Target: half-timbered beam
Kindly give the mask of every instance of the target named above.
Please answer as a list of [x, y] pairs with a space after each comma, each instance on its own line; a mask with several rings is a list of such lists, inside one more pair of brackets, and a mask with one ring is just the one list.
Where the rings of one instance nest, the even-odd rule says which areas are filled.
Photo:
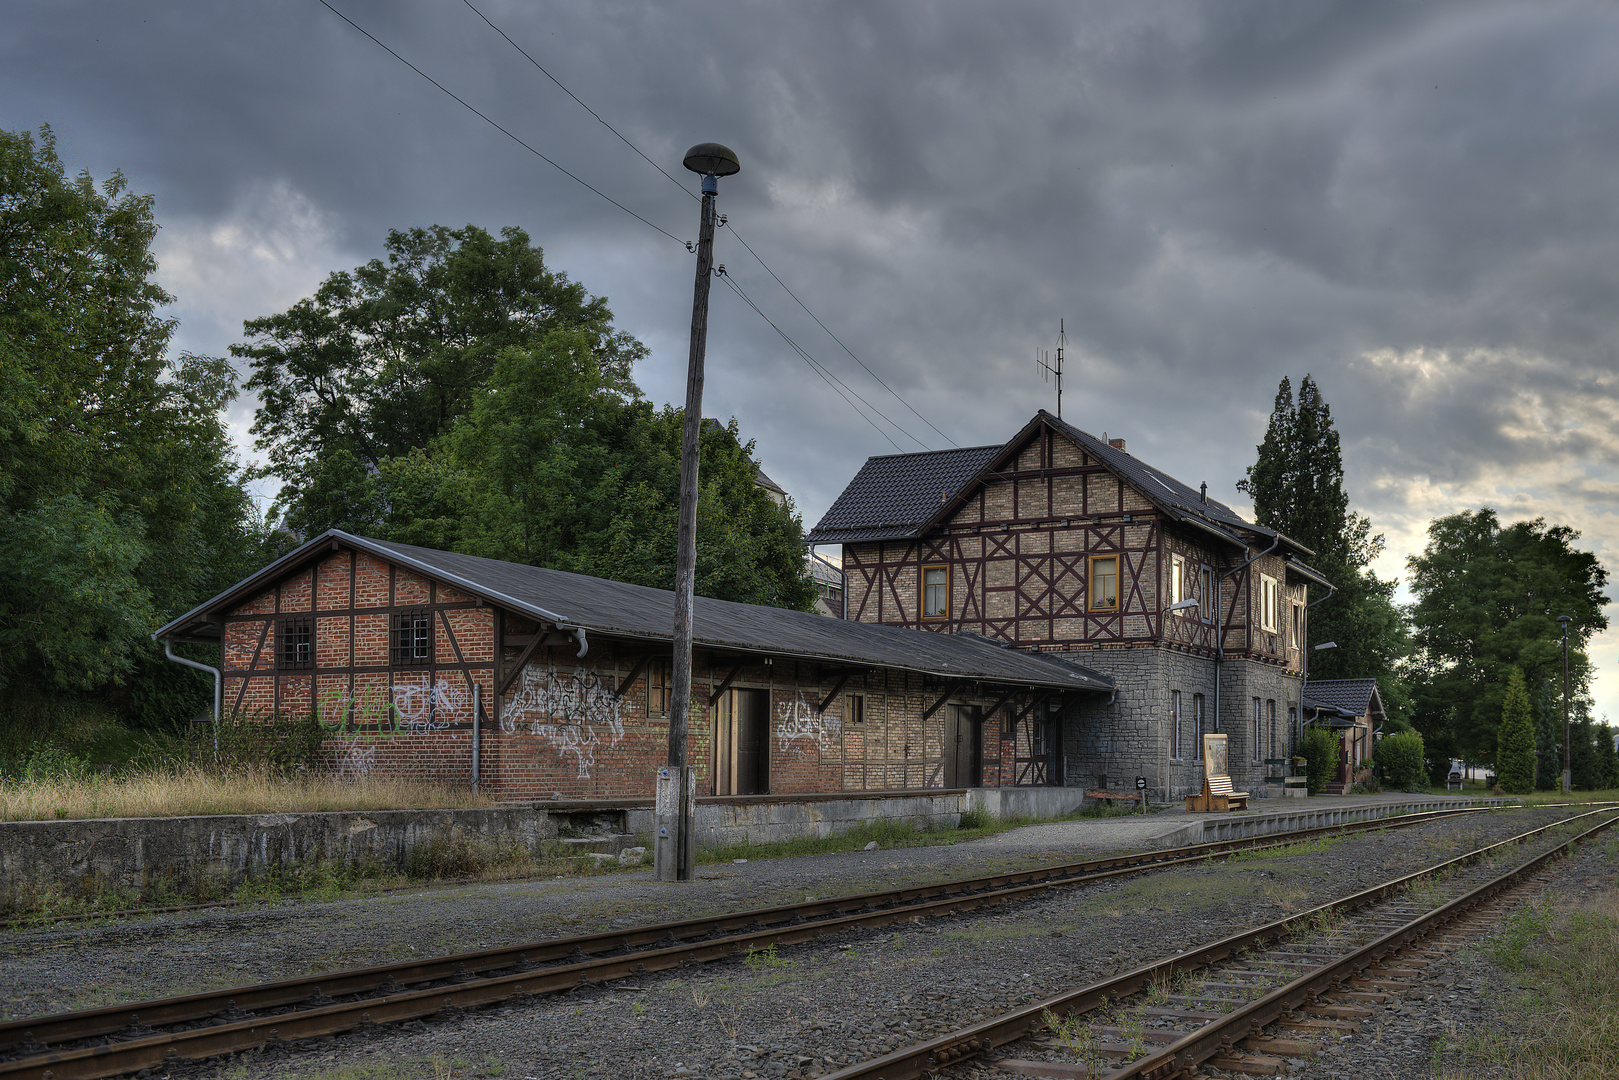
[[731, 669], [724, 679], [715, 689], [709, 699], [709, 707], [714, 706], [740, 673], [747, 660], [739, 660]]
[[961, 686], [965, 680], [955, 680], [948, 685], [939, 699], [922, 714], [921, 720], [925, 721], [938, 711]]
[[1015, 733], [1017, 725], [1027, 719], [1035, 710], [1049, 699], [1050, 694], [1037, 694], [1031, 700], [1027, 706], [1015, 715], [1011, 729]]
[[652, 659], [652, 654], [648, 653], [641, 656], [626, 676], [620, 683], [614, 694], [615, 698], [621, 699], [628, 690], [644, 671]]
[[820, 701], [817, 712], [824, 712], [855, 673], [853, 669], [844, 671], [834, 684], [830, 692]]
[[543, 644], [553, 644], [569, 640], [565, 635], [556, 635], [549, 633], [536, 633], [532, 635], [506, 635], [505, 643], [522, 645], [522, 651], [510, 670], [505, 676], [499, 689], [499, 695], [504, 696], [516, 681], [537, 649]]
[[982, 714], [986, 718], [993, 717], [1012, 697], [1016, 692], [1015, 688], [1007, 691], [992, 705]]

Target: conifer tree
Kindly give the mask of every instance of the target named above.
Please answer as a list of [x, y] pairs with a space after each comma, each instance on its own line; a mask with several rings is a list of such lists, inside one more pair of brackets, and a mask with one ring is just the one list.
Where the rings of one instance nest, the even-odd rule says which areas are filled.
[[[1380, 580], [1366, 568], [1383, 551], [1383, 536], [1370, 534], [1370, 520], [1351, 511], [1345, 490], [1340, 441], [1328, 404], [1311, 375], [1304, 376], [1295, 401], [1290, 380], [1284, 376], [1279, 385], [1264, 440], [1238, 488], [1253, 497], [1257, 524], [1280, 532], [1314, 552], [1308, 561], [1337, 587], [1331, 599], [1311, 609], [1309, 635], [1312, 644], [1335, 640], [1337, 649], [1311, 654], [1311, 678], [1376, 677], [1384, 704], [1396, 728], [1405, 726], [1408, 695], [1394, 668], [1409, 650], [1404, 622], [1392, 599], [1396, 582]], [[1325, 597], [1327, 590], [1310, 585], [1309, 600]]]
[[1584, 701], [1575, 703], [1576, 712], [1572, 718], [1570, 737], [1570, 762], [1571, 782], [1574, 787], [1581, 790], [1597, 790], [1603, 787], [1606, 779], [1596, 747], [1597, 730]]
[[1534, 789], [1534, 734], [1530, 704], [1522, 671], [1512, 668], [1504, 698], [1497, 754], [1497, 769], [1501, 788], [1511, 794], [1526, 794]]
[[1600, 765], [1601, 785], [1603, 789], [1619, 788], [1619, 753], [1615, 746], [1615, 731], [1610, 725], [1603, 723], [1596, 726], [1597, 737], [1596, 750]]
[[1537, 774], [1537, 789], [1550, 790], [1557, 788], [1560, 782], [1560, 744], [1562, 736], [1562, 725], [1559, 698], [1550, 681], [1542, 679], [1537, 685], [1531, 700], [1536, 730]]

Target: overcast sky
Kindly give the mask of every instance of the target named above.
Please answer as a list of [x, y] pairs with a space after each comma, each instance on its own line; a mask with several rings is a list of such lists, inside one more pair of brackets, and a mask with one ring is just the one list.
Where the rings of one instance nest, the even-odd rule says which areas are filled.
[[[1002, 442], [1056, 396], [1033, 362], [1068, 328], [1063, 417], [1241, 508], [1234, 485], [1252, 461], [1280, 377], [1314, 374], [1342, 432], [1349, 496], [1389, 540], [1382, 576], [1401, 575], [1433, 516], [1490, 504], [1508, 521], [1538, 515], [1582, 529], [1583, 543], [1619, 568], [1619, 365], [1613, 323], [1619, 287], [1619, 7], [1601, 3], [1008, 3], [559, 3], [476, 0], [479, 10], [680, 183], [662, 177], [459, 0], [331, 1], [336, 8], [528, 144], [680, 240], [695, 238], [697, 178], [679, 168], [687, 146], [716, 139], [738, 152], [743, 172], [721, 181], [721, 206], [739, 236], [906, 404], [887, 393], [722, 229], [715, 257], [783, 330], [884, 415], [868, 423], [727, 288], [713, 290], [705, 413], [735, 418], [812, 526], [869, 454]], [[10, 2], [0, 43], [0, 128], [54, 127], [68, 169], [123, 173], [156, 201], [161, 282], [177, 297], [175, 350], [223, 355], [247, 319], [285, 309], [329, 274], [378, 256], [387, 229], [432, 224], [524, 227], [554, 266], [610, 300], [618, 324], [652, 347], [637, 380], [655, 402], [682, 399], [694, 261], [683, 246], [593, 194], [459, 105], [318, 2]], [[1619, 720], [1619, 632], [1596, 642], [1598, 709]], [[247, 454], [252, 402], [231, 416]]]

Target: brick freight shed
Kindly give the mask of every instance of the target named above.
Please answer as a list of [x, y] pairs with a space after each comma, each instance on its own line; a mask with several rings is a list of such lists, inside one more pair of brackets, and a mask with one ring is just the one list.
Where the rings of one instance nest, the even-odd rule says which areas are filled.
[[[654, 770], [666, 760], [674, 597], [666, 591], [535, 567], [368, 539], [334, 530], [318, 537], [156, 632], [159, 640], [219, 645], [226, 711], [249, 716], [314, 714], [330, 733], [328, 745], [340, 770], [362, 775], [409, 775], [470, 783], [476, 715], [481, 788], [502, 799], [646, 797], [652, 793]], [[1107, 700], [1114, 683], [1090, 669], [967, 634], [940, 635], [697, 597], [694, 612], [694, 669], [689, 751], [703, 791], [717, 796], [1046, 784], [1061, 776], [1060, 741], [1042, 737], [1046, 719], [1081, 699]]]

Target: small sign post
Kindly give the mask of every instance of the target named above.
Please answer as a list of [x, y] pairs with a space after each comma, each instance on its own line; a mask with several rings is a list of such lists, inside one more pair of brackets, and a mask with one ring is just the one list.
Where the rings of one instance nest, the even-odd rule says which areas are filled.
[[1140, 795], [1143, 816], [1147, 813], [1147, 797], [1146, 793], [1147, 785], [1147, 779], [1143, 776], [1137, 776], [1135, 779], [1135, 785]]

